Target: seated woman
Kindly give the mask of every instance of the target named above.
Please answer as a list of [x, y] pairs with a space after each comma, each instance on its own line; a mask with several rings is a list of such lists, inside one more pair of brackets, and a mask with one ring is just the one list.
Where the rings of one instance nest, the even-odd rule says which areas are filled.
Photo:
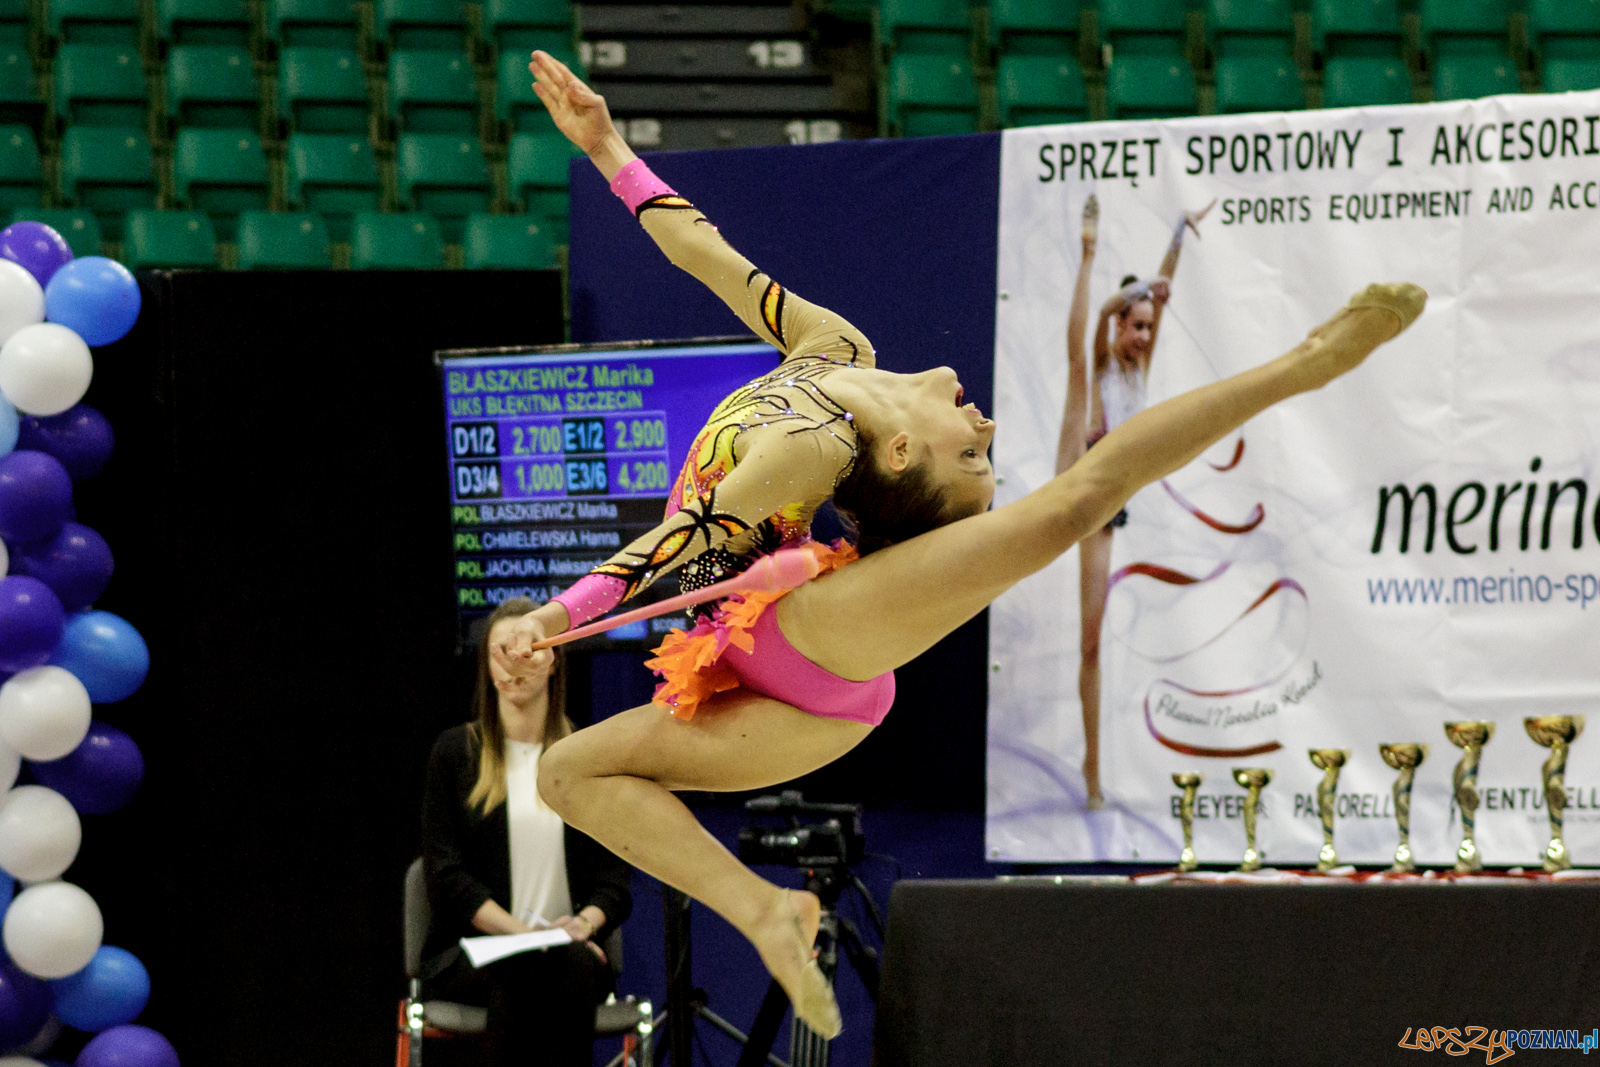
[[[487, 643], [504, 639], [515, 620], [534, 608], [532, 601], [513, 599], [495, 609], [479, 643], [473, 721], [446, 730], [435, 743], [428, 765], [423, 810], [423, 855], [433, 919], [424, 953], [425, 995], [488, 1006], [489, 1065], [590, 1065], [595, 1007], [609, 992], [613, 977], [598, 943], [627, 918], [631, 908], [630, 867], [592, 839], [569, 827], [539, 798], [536, 766], [545, 747], [573, 731], [565, 712], [565, 657], [546, 650], [528, 664], [532, 669], [515, 677], [490, 659]], [[520, 933], [547, 926], [560, 926], [573, 938], [573, 945], [519, 954], [475, 970], [457, 944], [461, 937]]]

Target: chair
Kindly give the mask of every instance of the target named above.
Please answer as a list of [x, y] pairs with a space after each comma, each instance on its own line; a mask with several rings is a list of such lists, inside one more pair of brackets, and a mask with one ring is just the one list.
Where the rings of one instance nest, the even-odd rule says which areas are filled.
[[217, 266], [216, 236], [210, 220], [204, 212], [138, 210], [127, 213], [122, 261], [130, 270], [142, 267], [167, 268], [207, 268]]
[[[421, 858], [411, 863], [405, 877], [403, 903], [403, 939], [404, 967], [408, 981], [408, 996], [401, 1001], [398, 1063], [406, 1067], [422, 1067], [423, 1038], [448, 1033], [482, 1033], [487, 1027], [487, 1008], [447, 1001], [422, 999], [423, 949], [432, 919]], [[623, 1036], [624, 1044], [623, 1063], [628, 1061], [630, 1051], [638, 1067], [652, 1067], [653, 1009], [650, 1001], [639, 1001], [630, 996], [619, 1002], [614, 996], [596, 1009], [596, 1036]], [[623, 948], [621, 928], [611, 932], [602, 947], [614, 972], [620, 973]]]
[[1098, 16], [1098, 29], [1101, 40], [1112, 45], [1113, 64], [1122, 55], [1133, 55], [1183, 59], [1187, 33], [1185, 0], [1101, 0]]
[[123, 217], [127, 211], [154, 207], [156, 194], [150, 142], [142, 129], [131, 127], [93, 127], [75, 126], [68, 128], [61, 141], [60, 156], [61, 193], [68, 202], [94, 211], [98, 215], [106, 240], [120, 240]]
[[1432, 65], [1432, 82], [1436, 100], [1472, 99], [1500, 94], [1521, 92], [1521, 84], [1514, 63], [1505, 55], [1453, 55], [1435, 56]]
[[1600, 59], [1570, 58], [1551, 57], [1544, 60], [1541, 69], [1542, 88], [1546, 92], [1559, 92], [1589, 90], [1600, 88]]
[[1220, 113], [1233, 113], [1296, 110], [1305, 107], [1305, 87], [1291, 55], [1249, 55], [1221, 57], [1215, 63], [1216, 110]]
[[392, 49], [433, 49], [459, 52], [463, 49], [467, 31], [463, 0], [375, 0], [375, 35]]
[[295, 133], [288, 138], [286, 163], [288, 201], [297, 208], [320, 214], [327, 222], [334, 241], [348, 241], [353, 215], [362, 212], [376, 212], [381, 205], [380, 177], [373, 149], [365, 137], [342, 134]]
[[1295, 33], [1291, 0], [1207, 0], [1205, 7], [1205, 31], [1207, 43], [1218, 58], [1251, 56], [1292, 57]]
[[1323, 106], [1328, 108], [1408, 103], [1412, 100], [1410, 76], [1403, 62], [1397, 57], [1367, 56], [1345, 56], [1329, 60], [1325, 67], [1323, 81]]
[[51, 36], [63, 42], [102, 43], [124, 44], [137, 47], [140, 39], [138, 0], [52, 0], [49, 4], [49, 27]]
[[1313, 47], [1327, 58], [1351, 56], [1398, 58], [1401, 53], [1402, 36], [1396, 0], [1313, 0], [1311, 13]]
[[162, 40], [176, 43], [250, 46], [254, 33], [254, 24], [247, 0], [157, 0], [157, 36]]
[[464, 52], [416, 50], [395, 52], [390, 56], [388, 76], [388, 105], [390, 114], [403, 130], [421, 132], [474, 133], [477, 128], [478, 99], [470, 61]]
[[887, 91], [889, 120], [902, 136], [914, 136], [969, 133], [976, 131], [978, 120], [978, 95], [971, 64], [964, 56], [949, 54], [898, 54], [891, 60]]
[[269, 198], [269, 183], [266, 159], [259, 136], [250, 130], [185, 129], [180, 131], [175, 145], [173, 162], [174, 192], [179, 200], [213, 216], [223, 239], [228, 241], [233, 236], [239, 212], [250, 210], [266, 210]]
[[1076, 58], [1070, 55], [1024, 55], [1002, 55], [997, 68], [996, 77], [1002, 126], [1010, 127], [1079, 121], [1087, 118], [1087, 98], [1081, 69]]
[[463, 238], [464, 264], [467, 269], [548, 269], [557, 266], [556, 246], [551, 234], [540, 218], [523, 215], [501, 215], [473, 214], [466, 217]]
[[15, 210], [10, 217], [10, 222], [27, 221], [40, 222], [56, 230], [67, 242], [75, 256], [101, 255], [101, 229], [98, 219], [93, 212], [83, 209], [26, 207]]
[[1548, 92], [1586, 86], [1600, 60], [1600, 4], [1587, 0], [1527, 0], [1528, 42], [1540, 63], [1541, 77]]
[[878, 10], [879, 55], [905, 53], [969, 57], [971, 48], [972, 24], [967, 0], [881, 0]]
[[147, 96], [145, 79], [138, 49], [130, 45], [68, 43], [61, 46], [54, 59], [55, 109], [69, 125], [144, 127], [147, 121]]
[[399, 137], [396, 149], [396, 175], [401, 202], [410, 207], [428, 213], [440, 221], [446, 241], [459, 242], [465, 217], [474, 213], [488, 213], [491, 197], [491, 179], [482, 149], [475, 138], [453, 134], [405, 133]]
[[326, 269], [332, 266], [327, 226], [320, 216], [310, 213], [280, 213], [247, 211], [240, 214], [237, 227], [238, 265], [241, 269]]
[[352, 49], [357, 47], [361, 37], [353, 0], [267, 0], [266, 31], [269, 38], [285, 46], [298, 45], [334, 47]]
[[8, 44], [27, 45], [31, 18], [29, 0], [3, 0], [0, 4], [0, 40]]
[[1423, 0], [1420, 10], [1420, 43], [1423, 52], [1428, 56], [1435, 98], [1440, 100], [1463, 99], [1520, 91], [1520, 82], [1509, 49], [1510, 0]]
[[19, 125], [0, 126], [0, 209], [37, 208], [43, 203], [42, 169], [39, 151], [31, 128]]
[[353, 49], [318, 46], [285, 46], [281, 51], [279, 63], [278, 109], [292, 131], [366, 133], [370, 124], [370, 105], [363, 67], [358, 53]]
[[523, 204], [526, 215], [541, 219], [555, 244], [566, 244], [567, 233], [569, 163], [578, 154], [562, 134], [552, 133], [517, 133], [511, 137], [508, 148], [509, 193], [513, 199]]
[[236, 45], [178, 45], [171, 49], [167, 60], [166, 91], [167, 112], [179, 126], [260, 129], [261, 112], [253, 61], [247, 49]]
[[1181, 53], [1167, 55], [1115, 53], [1106, 75], [1108, 116], [1116, 118], [1162, 118], [1194, 114], [1197, 104], [1193, 75]]
[[430, 269], [443, 267], [443, 241], [437, 221], [428, 215], [420, 213], [387, 214], [372, 212], [359, 212], [353, 218], [351, 267], [355, 269]]
[[543, 104], [532, 89], [533, 81], [528, 69], [528, 61], [526, 52], [506, 49], [501, 51], [496, 63], [495, 113], [498, 120], [512, 131], [527, 132], [553, 132], [554, 127]]
[[37, 129], [42, 125], [44, 105], [40, 96], [28, 47], [25, 41], [0, 41], [0, 123], [18, 122]]
[[570, 43], [575, 23], [575, 14], [570, 0], [486, 0], [483, 4], [482, 25], [484, 34], [502, 55], [508, 52], [522, 54], [529, 52], [552, 31], [564, 33]]
[[1040, 54], [1077, 56], [1079, 40], [1079, 0], [993, 0], [990, 6], [990, 29], [992, 41], [1003, 57]]

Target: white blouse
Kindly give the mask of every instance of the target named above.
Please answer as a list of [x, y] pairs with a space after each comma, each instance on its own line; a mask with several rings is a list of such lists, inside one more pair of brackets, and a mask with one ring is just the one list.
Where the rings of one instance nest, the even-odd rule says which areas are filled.
[[537, 928], [536, 918], [548, 923], [572, 913], [564, 850], [564, 825], [560, 817], [544, 803], [537, 790], [537, 765], [543, 744], [505, 740], [505, 746], [511, 889], [510, 913], [526, 925]]

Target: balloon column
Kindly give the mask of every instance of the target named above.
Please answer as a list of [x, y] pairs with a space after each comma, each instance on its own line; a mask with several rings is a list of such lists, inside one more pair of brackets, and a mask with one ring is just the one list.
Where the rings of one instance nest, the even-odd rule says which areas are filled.
[[[79, 853], [84, 816], [113, 812], [130, 801], [143, 776], [143, 756], [128, 733], [92, 718], [93, 705], [122, 701], [141, 685], [150, 662], [145, 642], [127, 620], [92, 607], [113, 578], [113, 553], [103, 537], [74, 518], [73, 483], [96, 476], [113, 447], [111, 428], [101, 413], [81, 402], [94, 371], [90, 348], [115, 342], [130, 330], [140, 311], [140, 291], [130, 272], [102, 256], [76, 258], [56, 231], [36, 222], [18, 222], [0, 232], [0, 719], [0, 974], [0, 1065], [40, 1063], [64, 1025], [91, 1034], [74, 1067], [177, 1067], [176, 1053], [160, 1033], [134, 1024], [150, 995], [149, 975], [134, 954], [104, 943], [101, 911], [88, 892], [61, 878]], [[23, 760], [30, 780], [16, 785]]]

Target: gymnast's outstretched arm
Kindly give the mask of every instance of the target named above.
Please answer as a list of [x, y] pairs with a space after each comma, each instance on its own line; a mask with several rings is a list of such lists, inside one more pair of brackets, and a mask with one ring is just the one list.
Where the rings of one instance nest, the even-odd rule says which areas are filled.
[[774, 344], [789, 359], [823, 354], [865, 366], [874, 366], [874, 350], [869, 340], [844, 317], [790, 293], [732, 248], [696, 206], [652, 175], [614, 128], [604, 101], [559, 61], [540, 50], [529, 67], [536, 77], [535, 90], [549, 110], [558, 128], [586, 153], [672, 263], [694, 276], [722, 299], [757, 336]]
[[1082, 254], [1067, 323], [1067, 386], [1055, 468], [1055, 474], [1062, 474], [1085, 452], [1089, 407], [1086, 374], [1085, 336], [1087, 328], [1090, 274], [1097, 244], [1098, 200], [1092, 193], [1084, 206], [1081, 236]]

